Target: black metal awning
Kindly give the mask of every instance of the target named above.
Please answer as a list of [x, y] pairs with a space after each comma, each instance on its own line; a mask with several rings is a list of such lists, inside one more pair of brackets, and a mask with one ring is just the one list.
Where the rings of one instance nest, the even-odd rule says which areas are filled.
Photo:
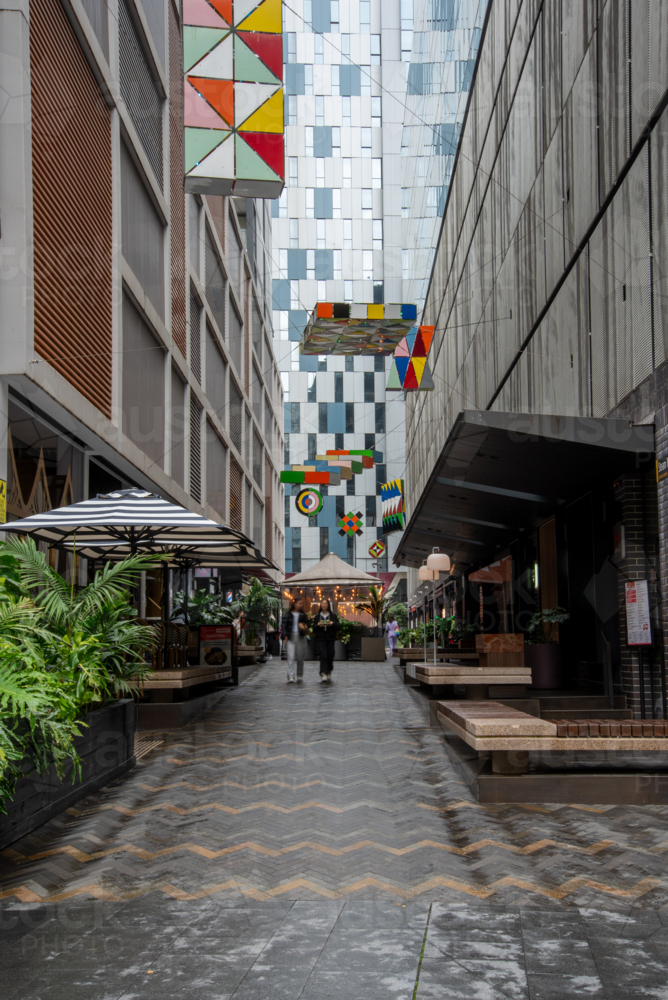
[[644, 470], [654, 459], [654, 425], [634, 425], [627, 419], [575, 417], [482, 411], [465, 411], [460, 413], [422, 494], [413, 511], [394, 558], [395, 564], [419, 566], [435, 545], [450, 555], [458, 565], [480, 566], [521, 533], [547, 519], [559, 505], [579, 497], [598, 483], [612, 481], [627, 471]]

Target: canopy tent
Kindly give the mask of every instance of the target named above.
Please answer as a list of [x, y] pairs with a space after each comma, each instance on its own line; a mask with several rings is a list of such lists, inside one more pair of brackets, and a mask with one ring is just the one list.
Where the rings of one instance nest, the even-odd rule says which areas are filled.
[[368, 574], [345, 562], [335, 553], [330, 552], [317, 563], [305, 570], [286, 579], [284, 586], [290, 588], [297, 587], [301, 588], [318, 587], [338, 587], [347, 588], [351, 587], [379, 585], [381, 581], [378, 577]]
[[260, 570], [276, 567], [260, 553], [243, 533], [220, 524], [144, 490], [133, 488], [99, 495], [93, 499], [54, 509], [26, 518], [0, 525], [0, 529], [30, 535], [37, 540], [92, 560], [101, 559], [116, 561], [135, 553], [170, 554], [169, 566], [188, 568], [199, 563], [214, 567], [224, 566]]

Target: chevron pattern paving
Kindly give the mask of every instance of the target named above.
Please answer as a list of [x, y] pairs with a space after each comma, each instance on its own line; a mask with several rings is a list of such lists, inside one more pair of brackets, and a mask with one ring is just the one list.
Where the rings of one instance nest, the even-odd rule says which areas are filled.
[[459, 905], [477, 900], [506, 906], [656, 910], [668, 904], [668, 807], [482, 806], [475, 802], [446, 755], [440, 734], [428, 728], [414, 700], [389, 664], [337, 663], [332, 686], [319, 685], [315, 665], [308, 665], [305, 684], [286, 686], [284, 665], [275, 659], [230, 693], [207, 716], [183, 730], [141, 735], [154, 744], [130, 773], [3, 852], [0, 861], [0, 899], [29, 904], [91, 899], [122, 902], [154, 893], [171, 900], [319, 901], [374, 900], [400, 906], [407, 901]]

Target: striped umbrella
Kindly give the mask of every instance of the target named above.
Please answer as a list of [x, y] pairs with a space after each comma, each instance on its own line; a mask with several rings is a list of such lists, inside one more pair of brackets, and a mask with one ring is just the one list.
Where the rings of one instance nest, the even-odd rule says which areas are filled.
[[144, 490], [134, 488], [98, 494], [95, 498], [0, 525], [0, 529], [29, 535], [52, 546], [70, 551], [75, 550], [81, 556], [91, 559], [119, 560], [137, 552], [162, 554], [171, 553], [170, 565], [185, 567], [203, 563], [208, 566], [224, 566], [257, 569], [274, 568], [245, 535]]

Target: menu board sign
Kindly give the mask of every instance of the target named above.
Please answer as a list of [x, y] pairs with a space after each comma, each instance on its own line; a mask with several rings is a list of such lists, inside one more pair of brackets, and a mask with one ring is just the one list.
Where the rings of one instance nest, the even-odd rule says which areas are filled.
[[652, 645], [648, 587], [648, 581], [644, 580], [625, 582], [625, 598], [627, 633], [627, 644], [631, 646]]
[[233, 626], [200, 626], [200, 665], [232, 667], [232, 634]]

